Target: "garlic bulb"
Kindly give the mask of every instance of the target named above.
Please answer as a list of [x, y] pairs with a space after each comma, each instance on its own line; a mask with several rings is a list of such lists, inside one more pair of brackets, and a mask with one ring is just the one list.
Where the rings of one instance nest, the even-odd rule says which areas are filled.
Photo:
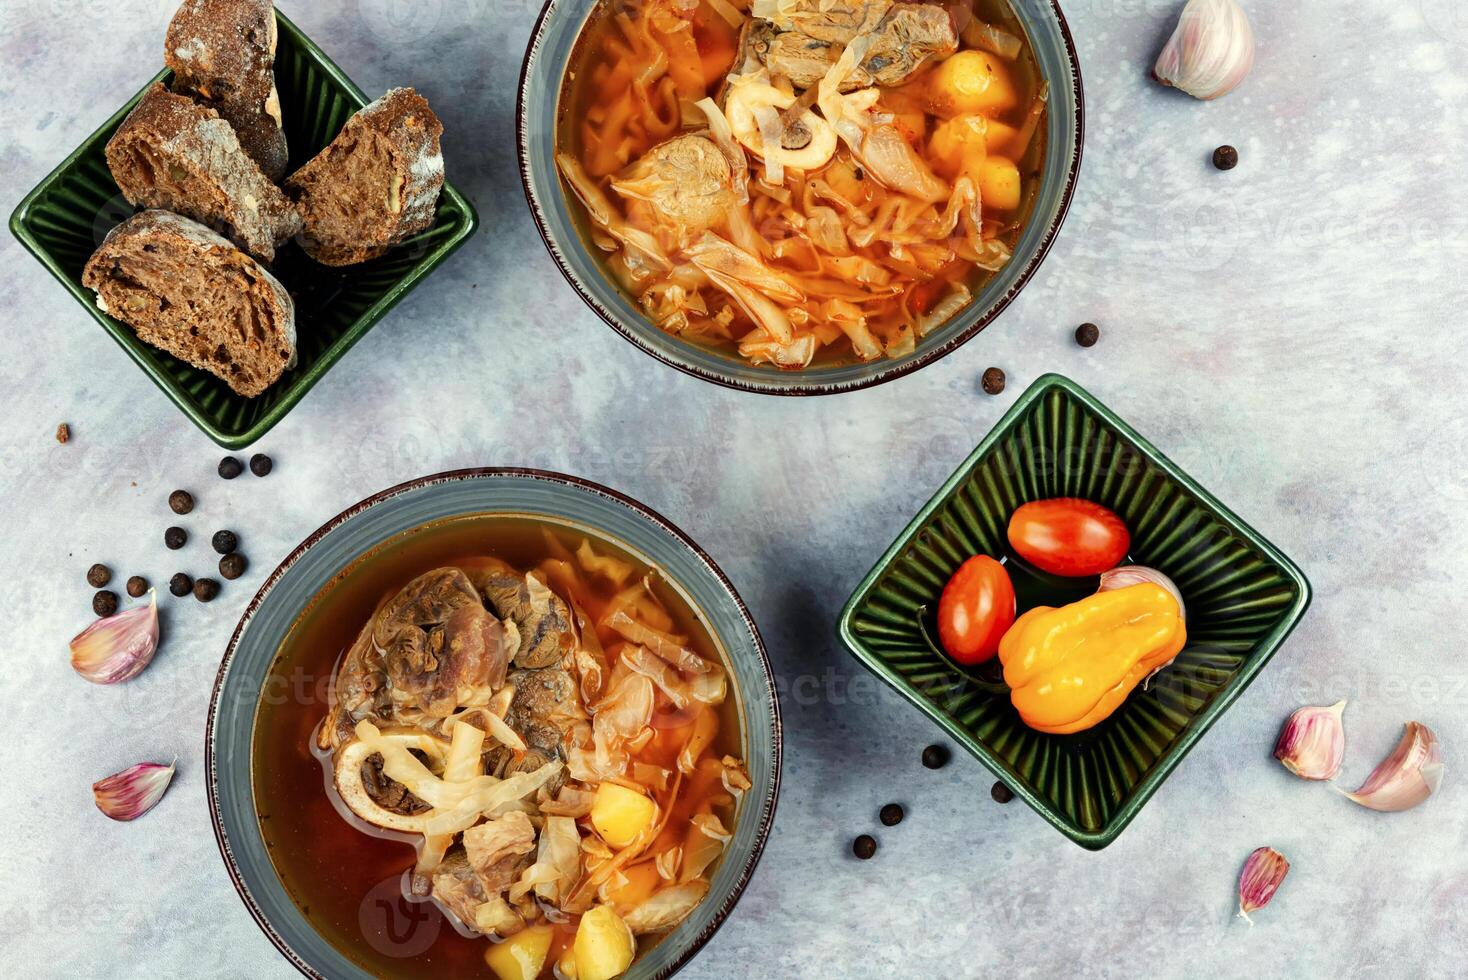
[[175, 772], [176, 764], [141, 763], [92, 784], [97, 807], [109, 818], [120, 821], [129, 821], [141, 816], [155, 806], [163, 796]]
[[1180, 617], [1186, 622], [1186, 610], [1180, 590], [1170, 578], [1158, 570], [1139, 565], [1127, 565], [1117, 567], [1103, 573], [1100, 577], [1098, 592], [1114, 591], [1138, 584], [1147, 583], [1158, 585], [1171, 594], [1177, 603]]
[[150, 591], [149, 605], [136, 607], [125, 612], [98, 620], [70, 641], [72, 668], [85, 679], [98, 684], [113, 684], [131, 679], [147, 667], [156, 652], [159, 636], [156, 596]]
[[1385, 812], [1395, 812], [1409, 809], [1423, 802], [1438, 789], [1445, 771], [1437, 738], [1428, 727], [1417, 722], [1408, 722], [1401, 740], [1388, 757], [1376, 767], [1359, 789], [1344, 795], [1364, 807]]
[[1329, 707], [1302, 707], [1292, 714], [1281, 730], [1274, 751], [1274, 756], [1291, 772], [1301, 778], [1313, 780], [1326, 780], [1334, 778], [1342, 765], [1345, 743], [1342, 716], [1346, 701], [1342, 700]]
[[1189, 0], [1182, 12], [1176, 29], [1158, 57], [1153, 73], [1157, 80], [1202, 100], [1211, 100], [1226, 94], [1240, 84], [1252, 69], [1255, 49], [1253, 33], [1247, 16], [1235, 0]]
[[1264, 908], [1269, 903], [1290, 869], [1289, 861], [1279, 852], [1269, 847], [1260, 847], [1250, 854], [1242, 870], [1238, 884], [1239, 916], [1254, 924], [1248, 913]]

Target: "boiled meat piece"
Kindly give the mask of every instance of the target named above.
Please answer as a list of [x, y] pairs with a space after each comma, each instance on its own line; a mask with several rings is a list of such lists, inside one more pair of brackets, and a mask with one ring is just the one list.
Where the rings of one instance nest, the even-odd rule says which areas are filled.
[[447, 717], [461, 704], [502, 684], [507, 662], [503, 624], [485, 609], [468, 575], [458, 568], [442, 568], [425, 573], [408, 584], [377, 615], [372, 637], [381, 654], [395, 708], [415, 709], [432, 718]]
[[504, 563], [494, 563], [476, 572], [473, 585], [481, 591], [500, 618], [514, 623], [519, 635], [519, 646], [512, 659], [518, 667], [538, 668], [559, 664], [564, 656], [574, 650], [576, 642], [572, 616], [568, 607], [535, 573], [521, 575]]
[[[945, 58], [958, 50], [958, 35], [948, 10], [937, 4], [894, 2], [884, 0], [786, 0], [772, 19], [781, 32], [771, 37], [763, 30], [746, 31], [744, 57], [746, 65], [750, 51], [763, 48], [762, 62], [773, 76], [786, 76], [797, 89], [815, 86], [858, 36], [867, 46], [858, 65], [840, 86], [843, 93], [871, 86], [895, 86], [903, 83], [930, 58]], [[755, 4], [756, 17], [769, 5]]]
[[[562, 758], [561, 746], [566, 734], [575, 723], [585, 718], [575, 680], [568, 672], [555, 667], [513, 671], [506, 680], [516, 691], [505, 717], [506, 723], [525, 740], [528, 749], [520, 756], [503, 746], [496, 746], [487, 752], [486, 771], [502, 778], [521, 772], [532, 772], [549, 762]], [[552, 794], [561, 787], [559, 780], [551, 785]]]
[[626, 200], [645, 202], [660, 225], [668, 230], [677, 241], [686, 242], [698, 233], [722, 223], [737, 203], [729, 160], [710, 138], [698, 134], [685, 134], [656, 145], [610, 182], [613, 189]]
[[513, 883], [528, 860], [523, 860], [535, 849], [536, 832], [525, 812], [511, 811], [501, 816], [470, 828], [463, 833], [463, 843], [468, 861], [484, 891], [491, 896], [498, 895]]
[[456, 847], [449, 851], [432, 875], [431, 896], [451, 912], [463, 923], [471, 928], [475, 926], [477, 908], [486, 901], [489, 897], [471, 865], [463, 848]]

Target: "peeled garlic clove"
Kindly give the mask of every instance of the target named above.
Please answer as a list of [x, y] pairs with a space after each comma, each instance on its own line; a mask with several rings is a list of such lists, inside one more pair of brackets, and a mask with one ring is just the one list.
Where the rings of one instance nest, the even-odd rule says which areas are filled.
[[1246, 861], [1239, 879], [1238, 888], [1240, 916], [1252, 923], [1249, 913], [1263, 908], [1270, 902], [1289, 870], [1289, 862], [1281, 853], [1269, 847], [1261, 847], [1252, 852]]
[[1343, 760], [1345, 741], [1342, 716], [1346, 701], [1342, 700], [1329, 707], [1303, 707], [1294, 712], [1282, 727], [1274, 751], [1274, 756], [1291, 772], [1302, 779], [1327, 780], [1336, 777]]
[[1114, 568], [1101, 575], [1098, 592], [1114, 591], [1134, 585], [1146, 583], [1158, 585], [1170, 593], [1178, 604], [1179, 616], [1186, 621], [1186, 610], [1180, 590], [1170, 578], [1158, 570], [1146, 566], [1136, 565], [1127, 565]]
[[1247, 16], [1235, 0], [1189, 0], [1182, 12], [1176, 29], [1158, 57], [1153, 73], [1157, 80], [1202, 100], [1211, 100], [1226, 94], [1240, 84], [1252, 69], [1255, 49], [1253, 33]]
[[1385, 812], [1395, 812], [1409, 809], [1423, 802], [1438, 789], [1445, 771], [1437, 737], [1427, 726], [1414, 721], [1406, 724], [1403, 736], [1390, 755], [1381, 762], [1357, 791], [1342, 794], [1364, 807]]
[[100, 684], [113, 684], [131, 679], [148, 666], [156, 651], [159, 635], [156, 596], [151, 589], [149, 603], [110, 617], [99, 619], [70, 641], [72, 667], [77, 673], [89, 681]]
[[96, 805], [109, 818], [120, 821], [130, 821], [143, 815], [155, 806], [163, 796], [175, 772], [176, 762], [165, 766], [155, 763], [141, 763], [94, 783], [93, 788]]

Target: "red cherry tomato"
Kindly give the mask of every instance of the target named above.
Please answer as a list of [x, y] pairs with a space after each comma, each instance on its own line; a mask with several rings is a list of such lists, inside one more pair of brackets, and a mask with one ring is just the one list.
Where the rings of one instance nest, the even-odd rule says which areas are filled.
[[1017, 554], [1041, 570], [1061, 576], [1083, 576], [1096, 575], [1115, 567], [1124, 560], [1130, 547], [1130, 537], [1127, 527], [1116, 513], [1098, 504], [1079, 498], [1056, 498], [1024, 504], [1013, 513], [1008, 528], [1008, 539]]
[[959, 664], [972, 665], [987, 661], [997, 654], [1000, 640], [1015, 620], [1016, 603], [1014, 590], [1007, 571], [1000, 563], [987, 556], [975, 556], [964, 562], [945, 585], [938, 604], [939, 639], [945, 651]]

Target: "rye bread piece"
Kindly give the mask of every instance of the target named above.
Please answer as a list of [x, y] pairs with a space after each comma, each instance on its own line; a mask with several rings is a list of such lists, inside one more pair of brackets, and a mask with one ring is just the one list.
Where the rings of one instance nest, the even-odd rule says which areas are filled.
[[201, 224], [167, 211], [149, 210], [133, 216], [112, 230], [89, 260], [83, 272], [83, 283], [97, 292], [97, 307], [132, 327], [140, 339], [224, 380], [237, 393], [252, 398], [271, 386], [295, 360], [294, 306], [285, 288], [256, 261]]
[[432, 225], [444, 175], [440, 140], [444, 128], [425, 100], [409, 87], [392, 90], [351, 117], [330, 145], [287, 179], [283, 187], [296, 201], [304, 221], [303, 247], [312, 258], [328, 266], [353, 265], [380, 256], [405, 238]]
[[243, 148], [271, 181], [279, 181], [287, 169], [288, 151], [273, 70], [278, 36], [272, 0], [184, 0], [170, 22], [165, 41], [165, 64], [175, 72], [174, 90], [192, 97], [213, 108], [233, 127]]
[[268, 263], [274, 260], [276, 246], [301, 231], [302, 221], [292, 201], [263, 175], [252, 159], [244, 152], [232, 128], [217, 112], [154, 83], [105, 147], [110, 171], [125, 197], [131, 204], [177, 212], [216, 229], [257, 258]]

